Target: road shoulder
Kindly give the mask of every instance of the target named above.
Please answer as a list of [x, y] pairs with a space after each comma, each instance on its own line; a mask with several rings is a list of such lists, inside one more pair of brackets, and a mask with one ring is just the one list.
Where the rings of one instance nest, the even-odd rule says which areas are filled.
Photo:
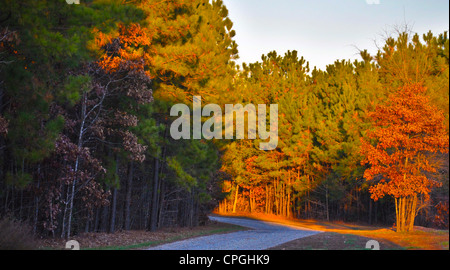
[[[369, 238], [351, 234], [344, 234], [333, 232], [323, 232], [314, 235], [294, 240], [268, 249], [271, 250], [366, 250], [366, 245], [369, 240], [374, 240]], [[403, 249], [402, 247], [393, 243], [386, 241], [380, 240], [376, 240], [379, 242], [380, 250], [399, 250]]]

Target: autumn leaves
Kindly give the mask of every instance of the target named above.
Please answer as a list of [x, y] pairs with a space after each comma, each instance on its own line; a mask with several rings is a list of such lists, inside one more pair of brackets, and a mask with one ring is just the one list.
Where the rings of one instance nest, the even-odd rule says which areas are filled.
[[393, 196], [395, 200], [397, 227], [397, 231], [412, 231], [417, 208], [417, 197], [420, 193], [427, 200], [432, 187], [440, 186], [442, 184], [425, 176], [424, 172], [436, 172], [436, 167], [432, 159], [432, 154], [437, 152], [448, 153], [449, 138], [445, 128], [444, 115], [437, 107], [431, 104], [425, 93], [426, 89], [421, 84], [409, 84], [397, 89], [394, 93], [390, 95], [385, 105], [379, 105], [370, 115], [374, 122], [376, 128], [370, 132], [369, 137], [377, 143], [373, 145], [366, 141], [362, 140], [361, 152], [365, 157], [362, 163], [370, 166], [364, 171], [364, 177], [368, 180], [379, 178], [370, 189], [373, 199], [377, 200], [386, 195]]

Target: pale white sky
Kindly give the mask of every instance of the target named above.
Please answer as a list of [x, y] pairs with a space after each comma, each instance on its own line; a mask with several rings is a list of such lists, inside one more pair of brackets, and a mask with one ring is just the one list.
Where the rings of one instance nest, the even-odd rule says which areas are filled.
[[367, 4], [377, 0], [223, 0], [229, 11], [229, 17], [234, 23], [233, 28], [236, 32], [235, 39], [238, 45], [240, 59], [236, 63], [252, 63], [261, 60], [261, 55], [276, 50], [278, 54], [283, 55], [288, 50], [295, 50], [309, 62], [311, 70], [314, 66], [324, 70], [327, 64], [331, 64], [338, 59], [360, 59], [356, 48], [365, 49], [374, 54], [377, 50], [373, 40], [381, 42], [383, 32], [392, 30], [395, 25], [402, 25], [406, 22], [413, 30], [421, 35], [431, 30], [436, 35], [449, 30], [449, 0], [379, 0], [379, 4]]

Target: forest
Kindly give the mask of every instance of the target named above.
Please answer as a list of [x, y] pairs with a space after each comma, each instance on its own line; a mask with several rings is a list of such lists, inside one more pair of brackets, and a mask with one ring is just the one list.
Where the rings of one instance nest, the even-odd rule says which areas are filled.
[[[449, 185], [449, 33], [414, 33], [407, 27], [395, 29], [381, 40], [377, 54], [371, 56], [367, 50], [359, 50], [360, 60], [337, 60], [322, 70], [310, 67], [310, 63], [301, 56], [301, 47], [281, 55], [275, 51], [262, 55], [261, 61], [236, 65], [239, 56], [233, 23], [222, 0], [136, 0], [132, 1], [88, 0], [69, 5], [65, 0], [0, 0], [0, 218], [8, 216], [29, 224], [36, 235], [67, 238], [82, 232], [110, 232], [141, 229], [152, 231], [165, 227], [196, 226], [206, 223], [208, 213], [261, 213], [293, 218], [351, 221], [373, 224], [395, 225], [402, 230], [409, 230], [412, 224], [448, 229]], [[168, 132], [175, 118], [168, 113], [174, 104], [182, 103], [192, 107], [194, 96], [201, 96], [203, 104], [214, 103], [224, 108], [225, 104], [278, 104], [278, 144], [275, 150], [265, 151], [259, 149], [260, 139], [173, 139]]]

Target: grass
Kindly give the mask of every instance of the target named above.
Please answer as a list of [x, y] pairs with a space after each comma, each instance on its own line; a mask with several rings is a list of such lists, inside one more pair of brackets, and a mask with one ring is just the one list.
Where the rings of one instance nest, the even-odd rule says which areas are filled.
[[[320, 239], [312, 238], [320, 242], [325, 250], [328, 244], [333, 249], [346, 249], [358, 241], [351, 237], [362, 237], [358, 245], [360, 248], [364, 239], [366, 241], [371, 239], [379, 241], [382, 248], [384, 246], [390, 249], [423, 250], [449, 250], [449, 230], [438, 230], [416, 226], [414, 232], [400, 233], [391, 228], [348, 223], [338, 222], [331, 222], [312, 220], [289, 219], [272, 215], [250, 214], [244, 214], [233, 214], [228, 216], [244, 217], [279, 223], [286, 225], [297, 227], [301, 227], [321, 231], [327, 233], [338, 233], [336, 234], [328, 234], [326, 239]], [[297, 241], [297, 245], [312, 244], [318, 249], [323, 249], [312, 242], [309, 243], [307, 238]], [[337, 243], [338, 240], [346, 244], [335, 248], [328, 242], [333, 241]], [[290, 245], [289, 249], [297, 249], [295, 246]], [[281, 245], [278, 249], [284, 249]], [[344, 240], [339, 240], [342, 236]], [[299, 250], [304, 248], [298, 247]], [[331, 238], [339, 238], [334, 240]]]
[[0, 218], [0, 250], [27, 250], [34, 249], [38, 246], [33, 236], [32, 230], [30, 226], [9, 216], [4, 217]]
[[[285, 243], [275, 247], [269, 249], [276, 250], [370, 250], [370, 248], [366, 248], [366, 243], [372, 238], [369, 238], [351, 234], [345, 234], [333, 232], [325, 232], [317, 234], [311, 236], [298, 239]], [[401, 250], [405, 248], [403, 248], [397, 245], [383, 241], [380, 244], [380, 250]]]

